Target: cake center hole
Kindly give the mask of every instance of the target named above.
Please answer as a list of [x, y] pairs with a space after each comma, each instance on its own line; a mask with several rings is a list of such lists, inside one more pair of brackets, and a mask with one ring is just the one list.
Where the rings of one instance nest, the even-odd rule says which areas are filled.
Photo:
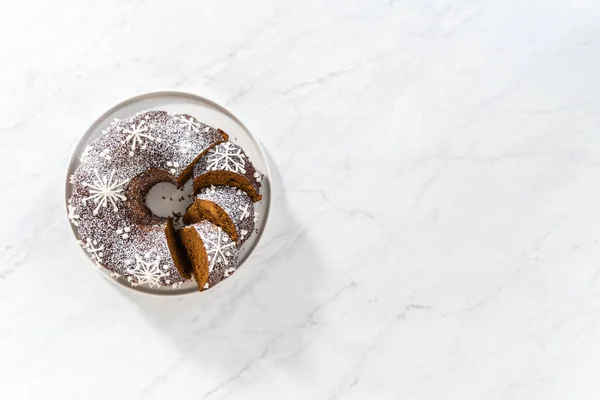
[[146, 198], [146, 204], [153, 214], [160, 217], [164, 217], [183, 216], [187, 208], [193, 201], [192, 195], [193, 191], [191, 180], [181, 189], [177, 189], [175, 185], [166, 182], [162, 182], [155, 185], [148, 191]]

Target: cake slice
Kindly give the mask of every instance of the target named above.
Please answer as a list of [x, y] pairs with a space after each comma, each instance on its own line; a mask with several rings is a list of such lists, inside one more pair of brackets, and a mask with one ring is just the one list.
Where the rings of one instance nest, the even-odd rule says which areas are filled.
[[235, 242], [219, 227], [205, 220], [182, 228], [178, 232], [179, 239], [187, 254], [191, 264], [191, 274], [196, 281], [200, 291], [205, 290], [215, 285], [232, 274], [237, 268], [239, 260], [239, 253]]
[[254, 228], [256, 220], [253, 202], [247, 194], [238, 188], [226, 186], [209, 186], [211, 187], [201, 189], [196, 198], [193, 204], [189, 207], [184, 216], [184, 223], [189, 224], [206, 220], [220, 227], [237, 243], [239, 248], [249, 238]]
[[179, 240], [172, 218], [168, 218], [165, 228], [165, 235], [168, 247], [175, 266], [182, 278], [186, 279], [191, 279], [191, 273], [192, 269], [190, 261], [185, 250]]
[[263, 175], [256, 170], [246, 154], [241, 147], [230, 142], [224, 142], [210, 149], [195, 165], [193, 169], [194, 185], [194, 190], [196, 194], [200, 189], [214, 185], [232, 186], [238, 188], [247, 193], [253, 202], [260, 201], [262, 197], [260, 194], [261, 182]]

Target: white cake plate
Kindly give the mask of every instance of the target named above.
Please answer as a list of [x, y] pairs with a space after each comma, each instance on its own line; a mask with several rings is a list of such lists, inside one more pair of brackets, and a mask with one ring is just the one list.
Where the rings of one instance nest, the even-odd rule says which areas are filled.
[[[240, 260], [239, 267], [241, 267], [251, 254], [260, 239], [268, 218], [271, 198], [270, 181], [270, 171], [267, 159], [259, 143], [239, 119], [223, 107], [203, 97], [183, 92], [165, 91], [140, 95], [121, 102], [100, 116], [88, 129], [79, 141], [71, 157], [66, 176], [65, 207], [68, 217], [67, 205], [72, 192], [72, 186], [68, 181], [79, 165], [79, 158], [85, 147], [96, 139], [114, 118], [125, 119], [141, 112], [156, 110], [192, 115], [200, 121], [227, 132], [230, 141], [241, 146], [248, 155], [257, 170], [264, 175], [261, 188], [262, 200], [255, 204], [255, 211], [259, 213], [255, 228], [259, 231], [253, 233], [240, 250]], [[192, 200], [185, 196], [185, 201], [178, 201], [183, 193], [167, 183], [157, 185], [148, 193], [147, 205], [159, 216], [169, 216], [173, 210], [183, 213]], [[168, 296], [197, 293], [198, 289], [194, 281], [188, 281], [176, 288], [168, 287], [152, 288], [146, 285], [133, 287], [123, 278], [114, 279], [106, 269], [97, 267], [95, 263], [82, 248], [90, 261], [89, 265], [97, 269], [109, 280], [133, 291], [155, 295]], [[76, 229], [69, 223], [76, 239], [79, 240]], [[188, 182], [186, 194], [191, 191], [191, 182]], [[235, 275], [227, 279], [235, 279]]]

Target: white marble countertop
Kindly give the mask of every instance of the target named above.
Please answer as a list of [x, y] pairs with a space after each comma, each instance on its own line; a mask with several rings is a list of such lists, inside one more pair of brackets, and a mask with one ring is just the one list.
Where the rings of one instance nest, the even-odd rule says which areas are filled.
[[[600, 389], [595, 376], [600, 367], [600, 188], [600, 5], [595, 1], [318, 1], [183, 1], [120, 1], [39, 1], [10, 3], [0, 15], [0, 156], [2, 195], [0, 199], [0, 398], [5, 399], [525, 399], [599, 399]], [[72, 149], [89, 124], [112, 105], [133, 95], [163, 89], [189, 91], [223, 104], [244, 121], [263, 143], [274, 165], [272, 216], [257, 251], [236, 276], [207, 293], [167, 299], [138, 295], [112, 285], [93, 269], [73, 240], [64, 211], [64, 175]]]

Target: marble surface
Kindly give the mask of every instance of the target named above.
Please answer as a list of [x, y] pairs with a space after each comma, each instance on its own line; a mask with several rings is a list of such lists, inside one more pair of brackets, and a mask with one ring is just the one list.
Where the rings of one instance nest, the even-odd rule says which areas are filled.
[[[11, 2], [0, 14], [0, 155], [2, 194], [0, 198], [0, 398], [6, 399], [516, 399], [598, 399], [600, 391], [595, 375], [600, 368], [600, 189], [600, 6], [597, 1], [421, 1], [176, 1], [41, 1]], [[63, 192], [66, 167], [73, 147], [88, 125], [113, 104], [140, 93], [166, 89], [198, 93], [228, 107], [257, 135], [268, 152], [273, 169], [273, 209], [264, 237], [248, 264], [231, 279], [207, 293], [167, 299], [130, 293], [100, 277], [74, 242], [66, 218]]]

